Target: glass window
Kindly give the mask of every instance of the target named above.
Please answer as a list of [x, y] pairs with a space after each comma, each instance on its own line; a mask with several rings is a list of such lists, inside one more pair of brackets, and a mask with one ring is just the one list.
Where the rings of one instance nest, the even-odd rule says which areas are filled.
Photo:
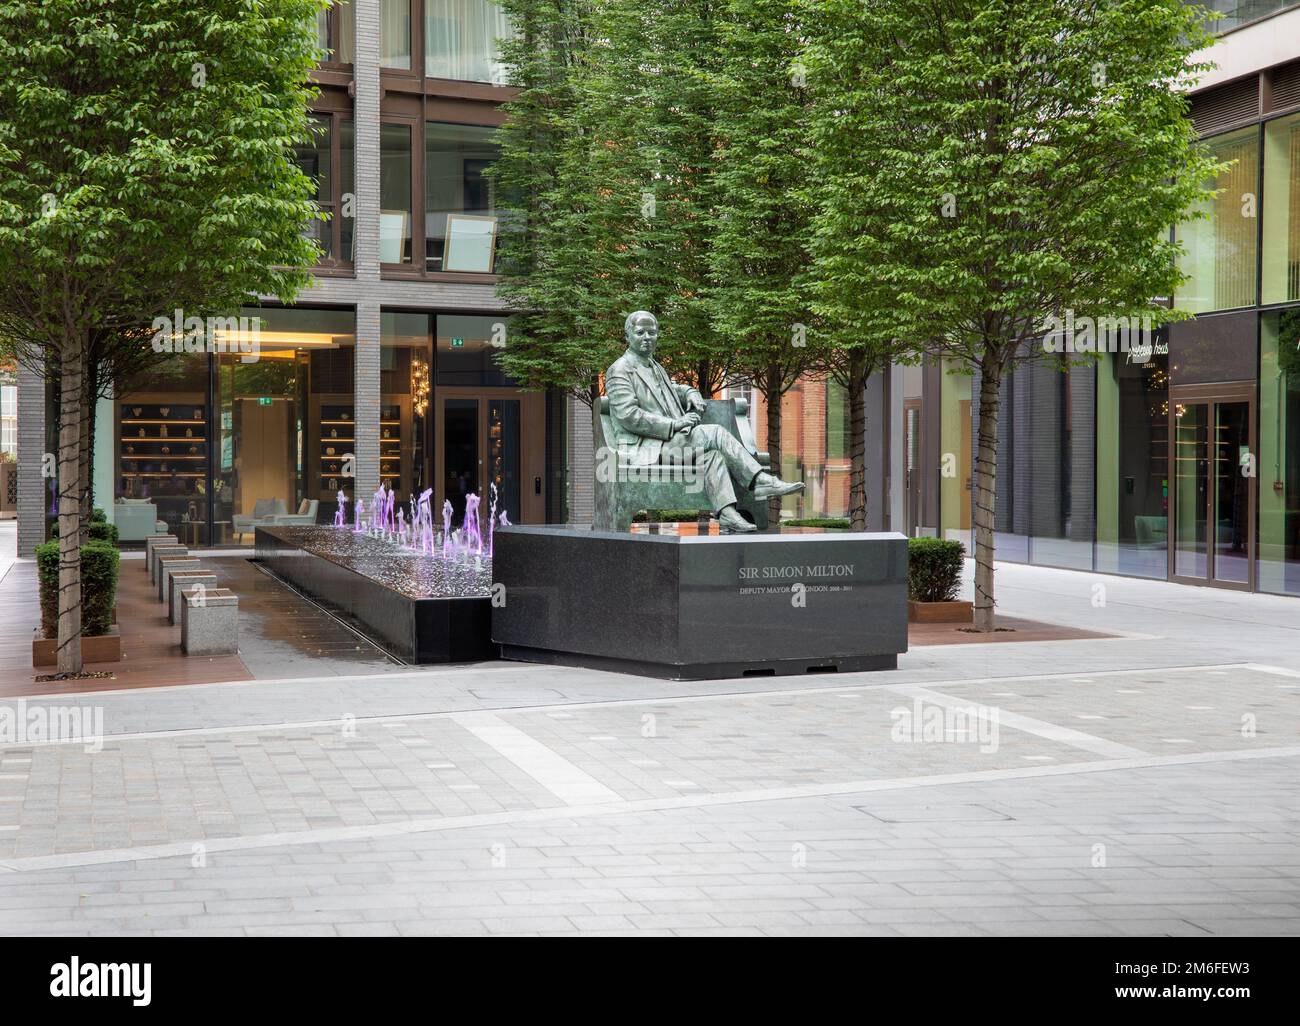
[[[311, 221], [305, 232], [321, 246], [323, 263], [350, 263], [353, 258], [352, 248], [355, 199], [353, 192], [355, 175], [352, 120], [325, 115], [313, 116], [313, 135], [310, 140], [295, 147], [295, 158], [306, 175], [317, 183], [315, 199], [319, 208], [328, 215], [328, 220]], [[334, 135], [338, 136], [338, 159], [334, 157]]]
[[504, 84], [504, 70], [499, 61], [498, 41], [513, 34], [509, 18], [493, 0], [425, 0], [425, 74], [430, 77]]
[[407, 70], [411, 69], [411, 23], [410, 0], [380, 0], [380, 67]]
[[328, 117], [314, 117], [312, 140], [295, 146], [295, 157], [304, 174], [317, 183], [315, 198], [320, 210], [330, 216], [329, 220], [312, 220], [307, 227], [307, 234], [321, 245], [323, 259], [330, 259], [334, 254], [332, 221], [338, 212], [334, 200], [334, 181], [331, 172], [332, 137], [332, 119]]
[[433, 419], [431, 315], [385, 311], [381, 315], [381, 473], [403, 502], [433, 485]]
[[341, 260], [350, 263], [354, 260], [355, 190], [355, 168], [354, 123], [350, 117], [339, 121], [340, 151], [340, 164], [338, 178], [340, 183], [339, 206], [339, 254]]
[[425, 186], [426, 268], [432, 271], [466, 271], [489, 272], [493, 269], [499, 216], [495, 203], [495, 190], [486, 170], [499, 154], [492, 128], [428, 122], [425, 126]]
[[5, 384], [0, 384], [0, 452], [16, 454], [17, 450], [17, 385]]
[[1264, 132], [1265, 157], [1264, 162], [1263, 273], [1262, 290], [1264, 304], [1300, 301], [1300, 114], [1267, 123]]
[[1158, 343], [1146, 361], [1134, 360], [1135, 352], [1105, 355], [1097, 367], [1096, 497], [1097, 509], [1096, 569], [1100, 571], [1160, 579], [1167, 577], [1169, 478], [1168, 466], [1169, 356]]
[[438, 315], [435, 370], [437, 384], [491, 387], [517, 387], [517, 383], [498, 368], [495, 356], [507, 343], [509, 318], [474, 315]]
[[268, 516], [289, 517], [296, 523], [329, 522], [335, 511], [340, 486], [352, 497], [354, 441], [354, 316], [352, 311], [247, 307], [240, 310], [239, 346], [217, 356], [216, 406], [219, 412], [214, 477], [214, 542], [252, 544], [256, 522]]
[[1176, 307], [1193, 313], [1253, 306], [1256, 299], [1257, 217], [1259, 153], [1258, 129], [1254, 127], [1210, 139], [1206, 143], [1216, 159], [1232, 165], [1207, 186], [1219, 190], [1214, 198], [1196, 208], [1206, 216], [1179, 224], [1175, 236], [1185, 249], [1179, 259], [1179, 268], [1189, 279], [1176, 291]]
[[384, 123], [381, 127], [380, 240], [380, 262], [394, 264], [411, 262], [412, 171], [411, 127], [401, 124]]
[[334, 0], [331, 6], [317, 13], [317, 41], [319, 46], [327, 52], [326, 63], [352, 64], [354, 59], [355, 21], [355, 11], [349, 0]]
[[177, 352], [161, 353], [148, 370], [115, 382], [116, 465], [114, 522], [119, 525], [122, 541], [140, 541], [155, 532], [155, 523], [161, 520], [182, 544], [207, 545], [207, 481], [212, 419], [208, 403], [209, 362], [206, 352], [184, 352], [181, 344]]
[[1030, 491], [1028, 504], [1031, 528], [1030, 561], [1036, 564], [1086, 570], [1092, 570], [1094, 531], [1092, 484], [1094, 465], [1093, 391], [1095, 386], [1095, 370], [1089, 366], [1067, 368], [1044, 362], [1031, 365], [1029, 407]]
[[1261, 318], [1260, 401], [1259, 428], [1258, 547], [1257, 581], [1259, 590], [1300, 595], [1300, 308], [1266, 314]]

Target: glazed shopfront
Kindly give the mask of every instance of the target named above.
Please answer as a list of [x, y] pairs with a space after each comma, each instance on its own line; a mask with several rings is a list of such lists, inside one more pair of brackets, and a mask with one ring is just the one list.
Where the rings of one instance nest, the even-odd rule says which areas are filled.
[[[1094, 365], [1056, 366], [1044, 361], [1020, 367], [1007, 379], [999, 424], [997, 557], [1006, 560], [1232, 589], [1300, 595], [1300, 110], [1299, 62], [1272, 71], [1266, 100], [1258, 100], [1256, 80], [1230, 84], [1192, 106], [1208, 147], [1228, 167], [1208, 186], [1217, 191], [1196, 218], [1176, 227], [1186, 281], [1174, 296], [1175, 306], [1195, 316], [1158, 331], [1149, 347], [1103, 355]], [[929, 374], [917, 421], [924, 426], [927, 403], [937, 403], [940, 415], [915, 448], [938, 508], [918, 515], [918, 531], [969, 539], [970, 404], [976, 382], [935, 368]], [[960, 453], [956, 475], [942, 476], [939, 461], [943, 452]], [[1284, 108], [1259, 122], [1258, 110], [1270, 104]]]
[[[111, 461], [113, 516], [125, 542], [140, 539], [160, 523], [186, 543], [197, 546], [251, 545], [254, 527], [272, 517], [282, 522], [321, 523], [332, 521], [341, 488], [353, 499], [358, 433], [355, 318], [351, 309], [245, 308], [245, 338], [226, 338], [223, 352], [159, 354], [144, 373], [116, 384], [111, 407], [112, 446], [97, 448], [97, 462]], [[495, 366], [503, 331], [503, 318], [475, 314], [384, 311], [381, 315], [378, 477], [404, 499], [431, 487], [436, 508], [446, 499], [462, 515], [467, 494], [497, 490], [499, 506], [513, 522], [543, 522], [547, 515], [547, 415], [558, 407], [542, 393], [523, 392]], [[99, 429], [105, 431], [104, 414], [111, 408], [101, 403]]]

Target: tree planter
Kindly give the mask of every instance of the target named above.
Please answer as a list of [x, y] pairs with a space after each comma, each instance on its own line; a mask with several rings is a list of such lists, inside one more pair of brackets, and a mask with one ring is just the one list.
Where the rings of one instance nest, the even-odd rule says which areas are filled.
[[919, 623], [973, 623], [973, 601], [949, 601], [925, 602], [908, 601], [908, 622]]
[[[121, 638], [116, 626], [108, 634], [81, 637], [83, 662], [88, 663], [115, 662], [121, 661]], [[32, 666], [37, 667], [55, 666], [57, 662], [57, 639], [34, 638], [32, 644]]]

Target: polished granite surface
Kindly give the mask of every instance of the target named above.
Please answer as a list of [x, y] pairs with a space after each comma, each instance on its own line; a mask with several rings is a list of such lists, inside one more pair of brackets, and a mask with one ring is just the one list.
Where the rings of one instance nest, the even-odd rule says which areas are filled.
[[434, 598], [484, 598], [489, 596], [492, 580], [492, 562], [486, 555], [479, 557], [462, 553], [447, 559], [420, 553], [394, 542], [330, 526], [259, 528], [312, 554], [353, 571], [411, 599]]

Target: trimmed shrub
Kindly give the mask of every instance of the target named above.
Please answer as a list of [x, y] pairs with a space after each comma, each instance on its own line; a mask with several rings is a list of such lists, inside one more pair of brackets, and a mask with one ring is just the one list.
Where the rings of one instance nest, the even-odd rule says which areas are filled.
[[827, 529], [839, 529], [848, 530], [851, 525], [849, 518], [837, 517], [809, 517], [781, 521], [781, 526], [822, 528]]
[[102, 541], [116, 546], [119, 540], [119, 530], [116, 525], [101, 521], [92, 521], [88, 527], [88, 536], [90, 541]]
[[[115, 546], [105, 541], [90, 541], [81, 547], [82, 619], [82, 636], [106, 635], [110, 630], [120, 567], [120, 554]], [[37, 546], [36, 553], [40, 599], [42, 636], [48, 639], [57, 638], [58, 606], [59, 547], [56, 540]]]
[[679, 523], [684, 522], [693, 523], [709, 516], [708, 511], [671, 509], [640, 511], [633, 516], [633, 522], [640, 523]]
[[107, 522], [106, 511], [101, 507], [93, 507], [90, 519], [91, 523], [103, 523]]
[[964, 547], [961, 542], [936, 538], [923, 537], [908, 539], [908, 591], [910, 600], [920, 602], [937, 602], [954, 600], [959, 591], [965, 556]]

